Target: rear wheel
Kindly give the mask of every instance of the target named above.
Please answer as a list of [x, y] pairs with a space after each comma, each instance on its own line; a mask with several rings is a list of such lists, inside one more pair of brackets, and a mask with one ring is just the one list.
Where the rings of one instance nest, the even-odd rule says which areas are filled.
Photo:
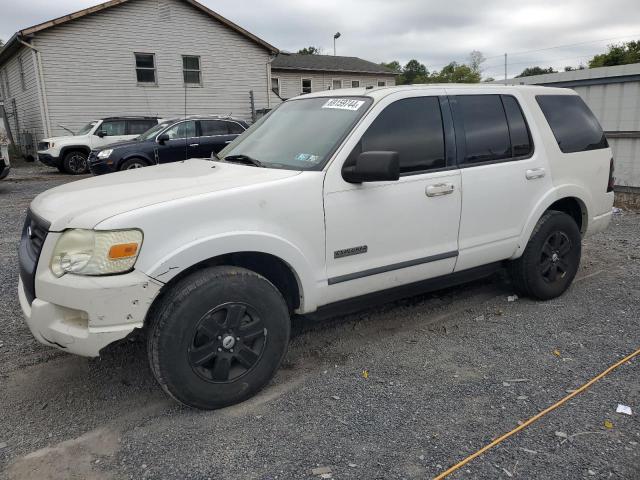
[[535, 228], [522, 256], [510, 264], [510, 271], [512, 280], [517, 290], [524, 295], [543, 300], [554, 298], [565, 292], [572, 282], [578, 270], [581, 256], [581, 235], [575, 220], [565, 213], [556, 211], [548, 211], [541, 218]]
[[65, 154], [62, 165], [65, 173], [76, 175], [89, 173], [89, 170], [87, 158], [87, 154], [81, 151], [72, 151]]
[[267, 384], [275, 373], [287, 350], [290, 331], [289, 311], [281, 294], [268, 280], [252, 271], [237, 267], [219, 266], [200, 270], [180, 280], [160, 301], [153, 311], [148, 339], [148, 352], [151, 368], [160, 385], [172, 397], [182, 403], [196, 408], [213, 409], [235, 404], [252, 396]]
[[141, 159], [135, 158], [127, 160], [121, 165], [120, 170], [125, 170], [141, 168], [148, 166], [147, 162]]

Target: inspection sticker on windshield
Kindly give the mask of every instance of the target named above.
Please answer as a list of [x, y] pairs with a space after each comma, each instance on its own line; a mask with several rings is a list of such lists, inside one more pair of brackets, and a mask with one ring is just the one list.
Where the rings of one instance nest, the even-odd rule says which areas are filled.
[[341, 98], [336, 99], [330, 99], [321, 107], [324, 108], [339, 109], [344, 110], [357, 111], [365, 102], [364, 100], [360, 100]]

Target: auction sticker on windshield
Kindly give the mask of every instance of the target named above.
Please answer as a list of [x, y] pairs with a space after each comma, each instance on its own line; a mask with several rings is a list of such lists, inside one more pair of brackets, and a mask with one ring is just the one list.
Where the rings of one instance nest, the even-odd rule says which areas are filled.
[[339, 109], [344, 110], [357, 111], [365, 102], [364, 100], [360, 100], [341, 98], [336, 99], [330, 99], [321, 107], [324, 108]]

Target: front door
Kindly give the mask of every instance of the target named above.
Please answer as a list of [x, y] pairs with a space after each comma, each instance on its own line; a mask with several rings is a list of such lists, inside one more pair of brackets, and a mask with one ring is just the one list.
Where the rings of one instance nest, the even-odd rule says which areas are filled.
[[122, 119], [123, 120], [104, 120], [96, 129], [90, 140], [92, 149], [98, 149], [114, 143], [130, 139], [131, 137], [127, 135], [126, 128], [126, 120]]
[[166, 163], [185, 160], [192, 158], [198, 158], [199, 146], [199, 138], [196, 132], [196, 122], [192, 120], [185, 120], [174, 125], [164, 132], [169, 136], [169, 140], [166, 140], [164, 144], [157, 144], [157, 157], [158, 163]]
[[[346, 160], [331, 164], [325, 183], [327, 294], [325, 302], [329, 303], [371, 292], [452, 273], [456, 262], [458, 246], [457, 240], [461, 205], [460, 175], [449, 143], [453, 141], [451, 118], [446, 101], [438, 97], [444, 93], [433, 90], [434, 96], [412, 96], [414, 92], [398, 92], [379, 103], [364, 119], [356, 138], [347, 143]], [[399, 153], [401, 175], [399, 180], [356, 184], [347, 183], [340, 174], [342, 167], [352, 163], [359, 154], [366, 151], [394, 151]]]

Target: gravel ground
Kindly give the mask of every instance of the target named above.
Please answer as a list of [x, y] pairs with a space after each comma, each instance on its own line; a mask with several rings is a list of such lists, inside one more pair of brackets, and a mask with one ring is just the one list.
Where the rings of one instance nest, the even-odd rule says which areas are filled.
[[[240, 405], [213, 412], [199, 412], [175, 405], [163, 395], [150, 374], [142, 341], [127, 341], [108, 348], [100, 358], [90, 360], [61, 353], [36, 343], [22, 320], [15, 290], [17, 275], [16, 247], [26, 206], [37, 193], [72, 179], [34, 166], [12, 171], [12, 179], [0, 183], [0, 283], [3, 289], [0, 298], [0, 476], [9, 479], [140, 479], [260, 479], [323, 478], [314, 468], [327, 467], [335, 479], [406, 479], [432, 477], [551, 404], [640, 346], [640, 216], [632, 213], [617, 214], [609, 231], [587, 239], [579, 278], [564, 296], [549, 302], [506, 299], [513, 291], [502, 273], [487, 280], [397, 302], [319, 324], [297, 319], [289, 355], [272, 384], [256, 397]], [[450, 478], [599, 478], [640, 479], [640, 358], [635, 358], [574, 399], [453, 474]], [[614, 413], [619, 402], [632, 407], [633, 416]]]

